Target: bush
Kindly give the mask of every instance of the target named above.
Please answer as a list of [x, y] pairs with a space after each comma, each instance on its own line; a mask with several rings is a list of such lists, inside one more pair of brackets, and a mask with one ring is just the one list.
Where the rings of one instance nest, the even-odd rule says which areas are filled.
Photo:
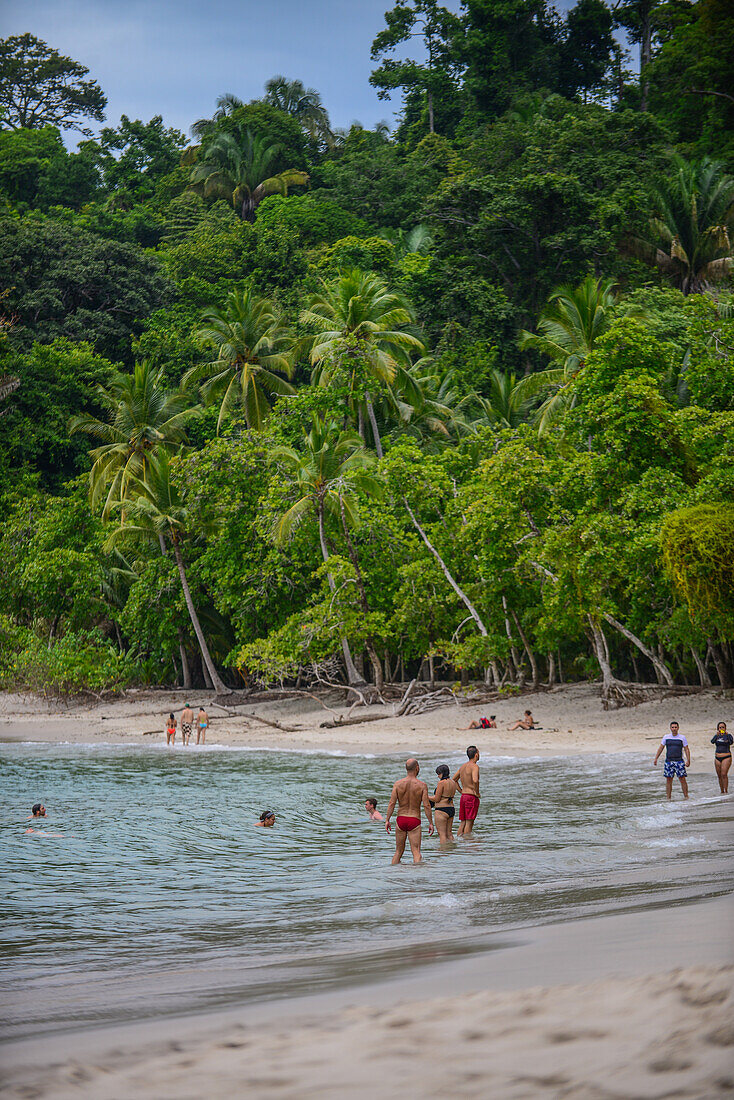
[[7, 617], [1, 617], [0, 622], [0, 688], [7, 690], [22, 690], [55, 694], [72, 694], [80, 692], [122, 688], [136, 678], [136, 665], [94, 631], [71, 632], [49, 643], [29, 629], [14, 625]]

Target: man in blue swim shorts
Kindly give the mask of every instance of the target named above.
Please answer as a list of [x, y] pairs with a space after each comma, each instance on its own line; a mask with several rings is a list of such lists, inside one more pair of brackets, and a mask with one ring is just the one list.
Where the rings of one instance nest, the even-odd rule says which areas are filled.
[[666, 796], [669, 801], [672, 797], [673, 779], [678, 776], [684, 798], [687, 799], [689, 794], [688, 790], [686, 766], [690, 767], [690, 749], [686, 738], [679, 731], [679, 724], [674, 721], [670, 723], [670, 733], [665, 735], [662, 739], [653, 762], [656, 765], [664, 749], [666, 753], [663, 773], [666, 780]]

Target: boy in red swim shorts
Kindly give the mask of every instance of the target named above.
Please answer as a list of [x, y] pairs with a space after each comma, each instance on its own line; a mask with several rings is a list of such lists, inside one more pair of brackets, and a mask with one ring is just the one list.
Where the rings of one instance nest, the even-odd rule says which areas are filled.
[[426, 815], [429, 825], [429, 835], [433, 834], [434, 828], [427, 784], [417, 778], [421, 767], [416, 759], [411, 758], [406, 761], [406, 776], [394, 784], [386, 813], [386, 832], [391, 833], [390, 820], [397, 803], [399, 811], [396, 821], [396, 849], [391, 863], [396, 864], [401, 861], [407, 839], [410, 844], [414, 863], [422, 862], [421, 849], [421, 808], [425, 809]]
[[461, 766], [453, 777], [461, 793], [459, 812], [460, 825], [457, 833], [459, 837], [471, 834], [474, 821], [477, 816], [480, 802], [479, 785], [479, 768], [478, 763], [480, 755], [478, 748], [472, 744], [466, 749], [468, 762]]

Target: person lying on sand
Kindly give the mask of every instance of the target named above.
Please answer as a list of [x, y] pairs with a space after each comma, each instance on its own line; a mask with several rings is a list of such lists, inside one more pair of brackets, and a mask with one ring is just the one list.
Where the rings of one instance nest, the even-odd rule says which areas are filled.
[[470, 726], [460, 728], [463, 730], [486, 729], [493, 729], [497, 728], [496, 719], [496, 715], [493, 715], [488, 718], [484, 716], [477, 720], [472, 720], [469, 725]]
[[511, 731], [516, 730], [520, 728], [526, 730], [541, 728], [536, 726], [534, 719], [530, 710], [525, 710], [523, 718], [519, 720], [507, 728]]
[[274, 826], [276, 818], [275, 812], [266, 810], [261, 813], [259, 821], [254, 822], [255, 826], [269, 828]]
[[384, 819], [383, 815], [377, 810], [377, 802], [375, 798], [371, 797], [365, 800], [365, 808], [371, 820], [377, 822], [382, 822]]
[[434, 828], [427, 784], [417, 778], [421, 767], [415, 758], [410, 758], [405, 762], [406, 776], [394, 783], [386, 815], [386, 832], [391, 833], [391, 824], [390, 819], [397, 803], [399, 811], [396, 820], [396, 849], [391, 864], [396, 864], [400, 862], [405, 849], [406, 838], [409, 841], [414, 863], [422, 862], [421, 849], [421, 809], [424, 808], [429, 825], [429, 835], [433, 835]]
[[469, 836], [473, 830], [473, 825], [478, 813], [480, 800], [479, 787], [479, 768], [478, 763], [480, 756], [478, 748], [471, 744], [466, 750], [468, 761], [460, 767], [453, 777], [454, 782], [461, 793], [459, 811], [460, 824], [457, 836]]

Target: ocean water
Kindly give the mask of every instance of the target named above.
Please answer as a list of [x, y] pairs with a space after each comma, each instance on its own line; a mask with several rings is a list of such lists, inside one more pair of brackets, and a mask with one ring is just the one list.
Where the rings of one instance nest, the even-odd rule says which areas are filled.
[[[288, 996], [366, 980], [385, 974], [407, 947], [415, 964], [491, 948], [502, 930], [630, 907], [663, 907], [694, 897], [717, 896], [734, 889], [734, 845], [728, 799], [719, 798], [715, 776], [693, 776], [691, 802], [664, 802], [661, 768], [653, 770], [648, 756], [530, 759], [481, 757], [482, 805], [474, 838], [444, 852], [424, 831], [424, 865], [391, 867], [393, 840], [362, 811], [365, 796], [374, 795], [384, 813], [392, 782], [404, 772], [402, 758], [271, 752], [208, 746], [204, 748], [0, 745], [0, 837], [3, 849], [3, 890], [0, 902], [0, 995], [6, 1008], [0, 1034], [6, 1037], [221, 1007], [247, 1000]], [[436, 763], [458, 766], [462, 758], [422, 759], [422, 777], [432, 784]], [[274, 830], [253, 827], [265, 807], [279, 815]], [[43, 822], [28, 822], [31, 804], [42, 799], [50, 814]]]

